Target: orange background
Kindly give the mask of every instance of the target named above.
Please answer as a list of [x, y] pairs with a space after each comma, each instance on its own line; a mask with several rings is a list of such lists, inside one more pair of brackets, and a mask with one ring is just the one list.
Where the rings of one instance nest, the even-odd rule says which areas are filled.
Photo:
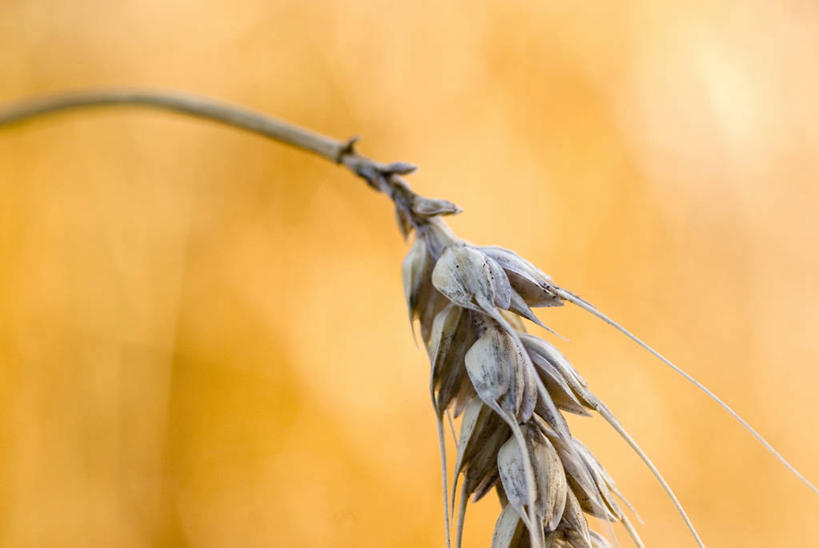
[[[338, 137], [363, 134], [362, 151], [384, 161], [410, 160], [423, 168], [409, 179], [422, 194], [452, 199], [466, 210], [451, 226], [470, 241], [512, 247], [652, 343], [725, 398], [815, 482], [819, 479], [819, 373], [819, 222], [819, 102], [819, 12], [813, 2], [628, 3], [495, 2], [61, 1], [0, 0], [0, 102], [46, 93], [100, 86], [143, 86], [186, 90], [239, 103]], [[109, 109], [59, 115], [0, 131], [0, 545], [10, 547], [93, 546], [443, 546], [438, 454], [429, 400], [426, 355], [411, 342], [398, 270], [405, 251], [386, 198], [330, 163], [240, 132], [164, 113]], [[819, 502], [714, 404], [620, 335], [576, 309], [565, 307], [540, 316], [572, 341], [558, 344], [665, 472], [709, 546], [815, 546]], [[649, 546], [694, 546], [671, 505], [640, 462], [599, 419], [578, 419], [571, 423], [640, 510], [646, 524], [638, 529]], [[493, 496], [468, 513], [467, 545], [487, 547], [498, 508]]]

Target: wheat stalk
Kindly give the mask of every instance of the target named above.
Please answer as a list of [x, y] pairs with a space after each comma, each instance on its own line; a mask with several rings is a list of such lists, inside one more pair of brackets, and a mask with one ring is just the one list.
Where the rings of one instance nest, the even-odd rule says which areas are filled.
[[[172, 110], [254, 132], [344, 165], [370, 186], [392, 198], [399, 228], [405, 238], [414, 233], [414, 241], [403, 263], [402, 275], [411, 324], [417, 320], [431, 366], [430, 393], [435, 413], [441, 453], [444, 512], [448, 547], [452, 544], [450, 513], [459, 499], [454, 545], [461, 547], [467, 503], [495, 490], [503, 506], [492, 538], [492, 548], [533, 547], [599, 548], [609, 546], [607, 539], [589, 528], [585, 515], [623, 525], [638, 547], [643, 544], [620, 504], [630, 505], [617, 489], [614, 482], [587, 447], [573, 437], [562, 413], [599, 414], [620, 434], [651, 470], [675, 505], [699, 546], [705, 546], [668, 483], [607, 407], [592, 392], [577, 371], [553, 345], [526, 332], [522, 318], [546, 328], [531, 309], [573, 303], [615, 327], [686, 378], [724, 408], [805, 484], [819, 494], [818, 490], [737, 413], [699, 382], [584, 300], [554, 283], [546, 274], [513, 252], [503, 248], [475, 246], [453, 235], [441, 218], [461, 210], [450, 201], [426, 198], [414, 193], [402, 177], [416, 168], [404, 162], [382, 164], [359, 154], [355, 149], [356, 138], [340, 141], [231, 105], [180, 93], [136, 90], [108, 90], [53, 97], [21, 103], [0, 111], [0, 127], [28, 120], [39, 115], [80, 107], [115, 105], [133, 105]], [[449, 484], [443, 417], [461, 417], [453, 481]]]

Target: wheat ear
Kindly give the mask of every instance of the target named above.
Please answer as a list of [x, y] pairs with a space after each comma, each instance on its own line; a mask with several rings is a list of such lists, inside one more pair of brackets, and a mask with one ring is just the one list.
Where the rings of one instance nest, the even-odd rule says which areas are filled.
[[458, 478], [462, 480], [455, 545], [461, 547], [468, 497], [479, 499], [494, 488], [503, 506], [492, 540], [492, 548], [555, 547], [594, 548], [610, 546], [603, 536], [589, 529], [585, 514], [623, 525], [638, 547], [643, 544], [616, 500], [623, 499], [613, 481], [590, 451], [571, 434], [562, 412], [586, 415], [598, 411], [638, 454], [661, 483], [700, 546], [704, 546], [685, 511], [658, 470], [562, 354], [547, 341], [525, 333], [522, 317], [544, 327], [531, 308], [558, 306], [570, 301], [615, 327], [694, 384], [725, 409], [813, 491], [818, 490], [741, 417], [703, 385], [584, 300], [554, 284], [548, 276], [512, 251], [498, 247], [479, 247], [453, 236], [440, 217], [461, 211], [451, 201], [425, 198], [413, 192], [401, 176], [411, 173], [416, 167], [402, 162], [382, 164], [356, 153], [356, 138], [340, 141], [242, 108], [187, 94], [126, 89], [78, 93], [25, 102], [0, 111], [0, 127], [41, 115], [81, 107], [132, 105], [164, 109], [204, 118], [260, 134], [344, 165], [375, 189], [388, 195], [394, 203], [399, 230], [406, 239], [413, 231], [416, 237], [401, 270], [411, 323], [417, 319], [431, 365], [430, 387], [441, 451], [444, 510], [447, 546], [451, 543], [443, 415], [462, 415], [452, 490], [453, 506]]

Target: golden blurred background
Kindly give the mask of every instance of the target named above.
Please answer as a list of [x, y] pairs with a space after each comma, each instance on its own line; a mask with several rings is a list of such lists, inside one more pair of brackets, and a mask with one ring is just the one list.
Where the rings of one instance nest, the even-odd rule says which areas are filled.
[[[406, 160], [422, 166], [410, 180], [422, 194], [451, 199], [466, 210], [450, 224], [470, 241], [513, 248], [649, 341], [726, 399], [812, 480], [819, 480], [819, 373], [819, 220], [819, 70], [819, 7], [813, 2], [570, 3], [564, 2], [376, 2], [0, 0], [0, 102], [88, 87], [127, 86], [180, 89], [239, 103], [340, 138], [362, 134], [361, 151], [383, 161]], [[386, 198], [325, 161], [238, 131], [165, 113], [132, 109], [106, 109], [56, 115], [0, 131], [0, 546], [9, 547], [443, 546], [437, 441], [429, 402], [427, 356], [413, 344], [402, 296], [399, 266], [405, 251]], [[572, 342], [558, 344], [664, 471], [709, 546], [817, 546], [818, 501], [714, 403], [620, 335], [580, 311], [564, 307], [540, 315]], [[693, 547], [678, 515], [642, 464], [598, 418], [571, 422], [641, 512], [647, 546]], [[467, 546], [487, 546], [499, 506], [491, 495], [467, 514]]]

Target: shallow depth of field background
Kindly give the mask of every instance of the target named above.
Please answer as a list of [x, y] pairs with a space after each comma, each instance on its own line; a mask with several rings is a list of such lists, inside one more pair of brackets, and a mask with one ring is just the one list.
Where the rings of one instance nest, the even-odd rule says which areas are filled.
[[[819, 200], [818, 7], [809, 1], [692, 3], [684, 8], [615, 2], [593, 8], [559, 2], [221, 2], [0, 0], [0, 103], [34, 95], [95, 86], [141, 86], [182, 89], [237, 102], [341, 138], [362, 134], [362, 151], [384, 161], [405, 160], [422, 166], [410, 181], [423, 194], [451, 199], [466, 211], [450, 224], [470, 241], [512, 247], [652, 343], [725, 398], [812, 479], [819, 480], [819, 373]], [[405, 252], [388, 200], [334, 165], [258, 137], [165, 113], [113, 108], [59, 115], [0, 131], [0, 546], [9, 547], [443, 546], [438, 453], [429, 401], [427, 356], [412, 343], [402, 296], [399, 265]], [[815, 544], [819, 502], [714, 404], [617, 333], [575, 309], [546, 310], [540, 317], [572, 341], [558, 344], [665, 472], [709, 546], [803, 546]], [[638, 529], [649, 546], [693, 546], [680, 519], [641, 463], [599, 419], [578, 419], [571, 424], [617, 480], [647, 523]], [[468, 512], [467, 546], [487, 546], [499, 506], [492, 495]]]

